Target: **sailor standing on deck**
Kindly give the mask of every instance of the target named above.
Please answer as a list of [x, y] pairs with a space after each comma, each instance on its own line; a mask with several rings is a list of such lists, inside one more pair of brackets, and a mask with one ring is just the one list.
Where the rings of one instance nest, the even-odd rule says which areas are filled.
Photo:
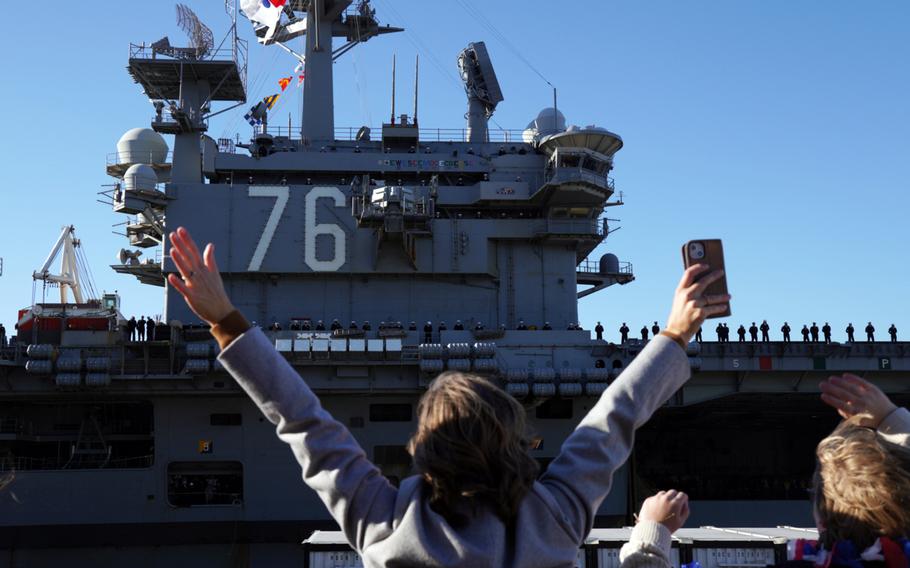
[[624, 322], [619, 330], [621, 335], [621, 342], [622, 344], [626, 343], [628, 339], [628, 335], [630, 330], [627, 325], [626, 322]]
[[128, 336], [129, 341], [135, 341], [137, 326], [137, 321], [133, 315], [128, 321], [126, 325]]
[[7, 344], [6, 333], [5, 327], [1, 323], [0, 326], [0, 347], [6, 347]]
[[847, 324], [848, 325], [846, 329], [847, 337], [847, 341], [851, 343], [855, 342], [854, 333], [854, 325], [853, 327], [852, 322]]
[[875, 329], [870, 320], [865, 328], [865, 331], [867, 335], [867, 341], [870, 342], [874, 342], [874, 333]]
[[596, 334], [596, 339], [599, 341], [603, 339], [603, 333], [604, 329], [599, 320], [596, 325], [594, 330]]
[[645, 342], [648, 341], [648, 334], [649, 334], [647, 326], [646, 325], [642, 327], [641, 332], [641, 340]]
[[824, 322], [826, 323], [822, 327], [822, 332], [824, 339], [825, 344], [831, 344], [831, 327], [828, 322]]
[[762, 324], [759, 327], [762, 333], [762, 342], [770, 342], [769, 333], [770, 327], [766, 320], [763, 320]]
[[719, 322], [716, 328], [717, 338], [717, 339], [719, 343], [723, 343], [724, 331], [723, 325]]
[[655, 337], [659, 334], [660, 330], [660, 328], [656, 320], [652, 325], [651, 330], [652, 336]]
[[148, 341], [155, 341], [155, 322], [152, 317], [148, 317], [145, 322], [146, 328], [146, 336]]
[[431, 322], [427, 321], [423, 327], [424, 335], [424, 343], [432, 343], [432, 335], [433, 327]]
[[758, 327], [757, 327], [755, 322], [752, 322], [752, 323], [749, 329], [750, 337], [751, 342], [757, 342], [758, 340]]
[[814, 343], [818, 343], [819, 339], [819, 329], [816, 322], [813, 322], [812, 326], [810, 328], [810, 332], [813, 344]]
[[790, 333], [791, 329], [787, 322], [785, 322], [781, 328], [781, 332], [783, 333], [783, 343], [790, 343], [791, 339], [790, 338]]
[[[893, 322], [888, 331], [890, 335], [891, 341], [892, 342], [897, 342], [897, 329]], [[2, 329], [2, 325], [0, 325], [0, 329]]]
[[145, 341], [145, 330], [146, 324], [144, 315], [137, 323], [138, 341]]

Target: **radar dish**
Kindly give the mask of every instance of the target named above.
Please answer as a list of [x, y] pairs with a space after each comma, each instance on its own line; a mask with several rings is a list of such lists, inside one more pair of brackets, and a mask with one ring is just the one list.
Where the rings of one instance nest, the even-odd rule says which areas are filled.
[[204, 24], [200, 20], [196, 14], [190, 8], [183, 4], [176, 4], [178, 26], [187, 34], [195, 49], [197, 58], [202, 58], [210, 52], [214, 46], [214, 39], [212, 31]]

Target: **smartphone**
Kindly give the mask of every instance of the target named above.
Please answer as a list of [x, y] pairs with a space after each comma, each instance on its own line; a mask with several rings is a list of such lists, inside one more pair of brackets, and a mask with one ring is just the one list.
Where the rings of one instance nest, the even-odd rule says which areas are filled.
[[[716, 270], [725, 270], [723, 247], [720, 239], [700, 239], [689, 241], [683, 245], [682, 250], [683, 262], [686, 269], [695, 264], [706, 264], [710, 266], [710, 270], [698, 275], [695, 281]], [[705, 290], [705, 295], [724, 295], [728, 294], [726, 275], [709, 285]], [[728, 302], [725, 312], [709, 316], [709, 318], [727, 317], [731, 315], [731, 310]]]

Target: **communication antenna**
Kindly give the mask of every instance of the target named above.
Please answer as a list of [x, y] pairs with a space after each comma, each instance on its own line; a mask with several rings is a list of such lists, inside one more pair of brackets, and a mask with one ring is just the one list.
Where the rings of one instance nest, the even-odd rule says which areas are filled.
[[393, 54], [392, 76], [391, 111], [391, 124], [394, 125], [395, 123], [395, 97], [396, 85], [395, 81], [396, 73], [396, 61], [395, 54]]
[[414, 106], [413, 123], [416, 128], [418, 125], [418, 94], [419, 72], [419, 53], [417, 53], [415, 61], [415, 79], [414, 102]]
[[189, 37], [196, 51], [196, 58], [201, 59], [213, 49], [214, 45], [214, 38], [211, 29], [201, 22], [197, 15], [190, 8], [183, 4], [176, 4], [177, 20], [177, 24]]

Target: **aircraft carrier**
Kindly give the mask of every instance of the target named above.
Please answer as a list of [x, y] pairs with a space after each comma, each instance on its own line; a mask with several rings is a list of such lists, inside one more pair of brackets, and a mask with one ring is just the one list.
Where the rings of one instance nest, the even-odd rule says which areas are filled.
[[[603, 127], [572, 127], [556, 107], [544, 109], [523, 128], [502, 131], [489, 121], [511, 86], [498, 84], [491, 54], [483, 42], [469, 43], [456, 59], [466, 94], [464, 128], [427, 128], [419, 122], [416, 94], [410, 115], [394, 109], [381, 127], [336, 128], [333, 109], [333, 61], [368, 42], [380, 49], [383, 35], [402, 31], [384, 24], [366, 0], [290, 0], [226, 4], [232, 24], [222, 42], [185, 7], [177, 10], [190, 39], [178, 47], [165, 38], [128, 45], [127, 72], [152, 105], [120, 139], [106, 166], [115, 184], [106, 194], [113, 212], [126, 216], [127, 245], [112, 269], [163, 289], [166, 313], [142, 342], [130, 334], [115, 294], [92, 299], [81, 282], [78, 237], [66, 226], [35, 280], [60, 286], [60, 302], [38, 302], [20, 312], [17, 333], [0, 360], [0, 462], [5, 486], [0, 496], [0, 566], [113, 565], [273, 566], [303, 563], [302, 541], [314, 530], [335, 528], [320, 501], [302, 484], [298, 466], [268, 423], [216, 361], [216, 344], [165, 279], [176, 268], [168, 259], [167, 231], [185, 225], [199, 242], [213, 241], [229, 294], [246, 316], [268, 330], [276, 345], [392, 480], [410, 474], [406, 442], [415, 427], [415, 403], [433, 377], [447, 368], [491, 375], [527, 406], [536, 437], [534, 456], [546, 465], [586, 410], [642, 348], [641, 340], [611, 344], [578, 327], [578, 298], [635, 281], [629, 251], [608, 252], [612, 207], [622, 206], [611, 173], [623, 139]], [[691, 493], [694, 524], [739, 526], [812, 525], [806, 493], [815, 442], [834, 426], [836, 416], [818, 402], [817, 383], [832, 372], [855, 371], [893, 393], [901, 392], [910, 372], [904, 343], [705, 343], [689, 345], [693, 378], [639, 434], [631, 461], [616, 474], [612, 492], [599, 511], [598, 527], [623, 526], [643, 497], [668, 485]], [[253, 22], [251, 41], [284, 51], [289, 63], [303, 65], [303, 103], [299, 126], [269, 124], [268, 103], [249, 93], [245, 18]], [[214, 139], [208, 135], [209, 118], [223, 111], [244, 114], [253, 125], [249, 138]]]

